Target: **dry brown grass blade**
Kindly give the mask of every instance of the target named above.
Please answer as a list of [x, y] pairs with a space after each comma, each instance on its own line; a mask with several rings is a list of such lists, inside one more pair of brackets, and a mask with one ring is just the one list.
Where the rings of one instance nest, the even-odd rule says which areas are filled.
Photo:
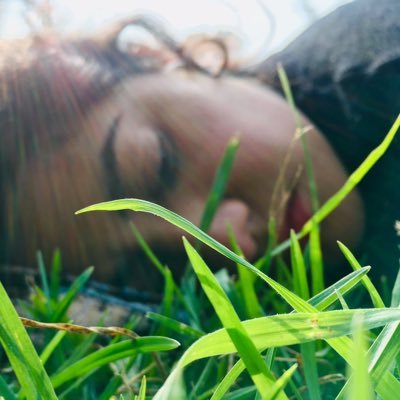
[[138, 338], [138, 335], [134, 332], [128, 329], [119, 327], [87, 327], [79, 325], [68, 323], [45, 323], [22, 317], [20, 318], [22, 322], [25, 327], [44, 329], [51, 329], [70, 332], [70, 333], [87, 334], [92, 334], [94, 333], [109, 336], [126, 336], [132, 339]]

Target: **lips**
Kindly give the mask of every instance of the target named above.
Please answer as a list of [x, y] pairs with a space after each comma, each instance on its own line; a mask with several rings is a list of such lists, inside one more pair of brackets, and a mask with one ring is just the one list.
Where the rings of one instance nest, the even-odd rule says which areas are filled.
[[308, 199], [298, 191], [294, 189], [288, 201], [285, 214], [282, 222], [279, 237], [280, 240], [284, 240], [290, 236], [290, 230], [299, 231], [303, 226], [312, 216], [310, 204]]

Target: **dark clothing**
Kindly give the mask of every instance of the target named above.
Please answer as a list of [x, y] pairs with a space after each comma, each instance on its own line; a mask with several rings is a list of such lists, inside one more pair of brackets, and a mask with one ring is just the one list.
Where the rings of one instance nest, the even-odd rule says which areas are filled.
[[[376, 145], [380, 143], [400, 112], [400, 0], [359, 0], [341, 7], [326, 17], [318, 21], [280, 53], [273, 56], [257, 67], [267, 82], [272, 84], [277, 90], [281, 90], [276, 68], [278, 62], [282, 63], [290, 81], [296, 104], [326, 136], [349, 171], [353, 171]], [[390, 149], [366, 177], [359, 187], [366, 205], [367, 221], [366, 236], [363, 247], [364, 262], [372, 265], [375, 274], [384, 272], [393, 277], [399, 268], [398, 238], [394, 229], [395, 220], [400, 218], [400, 190], [399, 186], [400, 158], [400, 132]]]

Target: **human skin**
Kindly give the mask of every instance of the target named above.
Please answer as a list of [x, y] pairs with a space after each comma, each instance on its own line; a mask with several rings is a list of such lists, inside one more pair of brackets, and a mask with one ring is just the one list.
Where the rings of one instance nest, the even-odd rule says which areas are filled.
[[[299, 229], [311, 214], [308, 180], [304, 170], [303, 148], [299, 139], [294, 141], [286, 170], [283, 192], [290, 192], [290, 201], [285, 203], [283, 194], [278, 198], [279, 210], [270, 203], [282, 164], [296, 130], [293, 114], [284, 100], [255, 81], [230, 77], [215, 78], [191, 70], [176, 70], [145, 74], [125, 79], [88, 110], [69, 119], [64, 128], [69, 132], [62, 146], [54, 146], [19, 169], [14, 189], [5, 193], [8, 216], [7, 224], [9, 231], [13, 231], [13, 215], [18, 207], [21, 244], [11, 256], [15, 263], [32, 264], [37, 248], [42, 249], [47, 255], [56, 247], [61, 248], [67, 272], [77, 273], [88, 265], [95, 265], [97, 279], [114, 282], [119, 273], [121, 257], [138, 249], [128, 221], [133, 221], [149, 245], [155, 249], [182, 249], [182, 231], [153, 216], [134, 213], [99, 213], [74, 216], [75, 211], [94, 203], [122, 197], [136, 197], [155, 201], [195, 223], [199, 223], [218, 163], [229, 140], [235, 135], [241, 140], [225, 196], [217, 212], [209, 233], [223, 244], [229, 245], [226, 224], [230, 224], [245, 255], [252, 261], [263, 252], [267, 239], [267, 222], [272, 213], [277, 219], [281, 239], [287, 237], [289, 228]], [[359, 242], [363, 229], [363, 205], [355, 190], [322, 225], [322, 243], [327, 259], [335, 260], [337, 239], [352, 247]], [[306, 134], [310, 146], [320, 202], [326, 201], [345, 182], [347, 174], [324, 137], [303, 118], [304, 126], [310, 126]], [[122, 283], [142, 287], [152, 283], [135, 278], [135, 262], [124, 263], [125, 273], [129, 280]]]

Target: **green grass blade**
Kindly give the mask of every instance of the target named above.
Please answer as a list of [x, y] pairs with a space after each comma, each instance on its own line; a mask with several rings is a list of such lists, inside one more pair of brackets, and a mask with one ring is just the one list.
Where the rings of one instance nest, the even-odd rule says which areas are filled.
[[[167, 279], [167, 267], [163, 265], [156, 255], [152, 250], [139, 231], [131, 221], [131, 228], [134, 235], [139, 245], [146, 255], [151, 262], [165, 279]], [[172, 282], [174, 289], [176, 295], [179, 300], [193, 319], [197, 320], [198, 316], [197, 315], [192, 308], [187, 302], [178, 286], [171, 275]]]
[[96, 334], [91, 334], [84, 338], [78, 345], [74, 347], [71, 353], [67, 359], [62, 363], [60, 365], [56, 372], [59, 372], [64, 370], [78, 361], [86, 355], [90, 350], [92, 348], [97, 336]]
[[[385, 325], [389, 322], [400, 320], [400, 309], [368, 309], [364, 310], [338, 310], [326, 312], [296, 313], [278, 315], [243, 321], [242, 325], [259, 352], [267, 348], [293, 345], [322, 339], [327, 341], [340, 351], [343, 346], [340, 341], [335, 344], [334, 340], [349, 339], [341, 337], [352, 333], [352, 322], [355, 314], [362, 314], [364, 318], [363, 329], [371, 329]], [[154, 400], [169, 399], [169, 395], [184, 367], [202, 358], [224, 355], [236, 352], [236, 348], [231, 339], [226, 329], [220, 329], [197, 340], [182, 356], [177, 365], [155, 397]], [[232, 373], [232, 381], [242, 371], [239, 364]], [[351, 340], [346, 355], [350, 360], [352, 345]], [[381, 381], [385, 384], [391, 379], [390, 376]], [[220, 391], [227, 390], [225, 385]], [[229, 386], [229, 381], [224, 383]]]
[[[376, 387], [389, 369], [400, 351], [400, 327], [398, 323], [390, 323], [380, 333], [368, 351], [369, 364], [368, 369], [374, 387]], [[386, 395], [380, 395], [384, 399], [390, 399], [393, 397], [386, 393], [398, 393], [400, 389], [400, 382], [392, 379], [385, 385]], [[337, 398], [342, 398], [352, 383], [353, 378], [350, 378]]]
[[26, 397], [28, 399], [36, 400], [40, 398], [47, 399], [56, 399], [55, 393], [48, 376], [39, 358], [27, 333], [20, 320], [18, 315], [1, 283], [0, 284], [0, 341], [4, 349]]
[[128, 209], [139, 212], [143, 212], [153, 214], [166, 220], [190, 234], [208, 246], [235, 262], [245, 266], [252, 270], [258, 274], [258, 269], [241, 257], [237, 255], [232, 251], [211, 237], [189, 221], [175, 213], [161, 206], [145, 200], [137, 199], [120, 199], [122, 200], [117, 200], [95, 204], [87, 207], [76, 212], [77, 214], [94, 211], [118, 211]]
[[375, 389], [381, 399], [386, 400], [398, 400], [400, 391], [400, 384], [399, 380], [395, 378], [393, 374], [386, 373], [382, 378]]
[[394, 285], [392, 292], [391, 305], [391, 307], [400, 307], [400, 270], [399, 268], [398, 272]]
[[7, 383], [1, 375], [0, 376], [0, 396], [2, 396], [4, 400], [15, 400], [17, 399], [16, 395], [12, 392]]
[[[246, 313], [248, 318], [254, 318], [259, 317], [263, 315], [261, 306], [260, 306], [255, 289], [254, 283], [255, 281], [255, 275], [250, 271], [246, 268], [239, 264], [237, 264], [238, 274], [239, 278], [238, 280], [238, 284], [244, 303], [246, 309]], [[241, 257], [244, 258], [243, 252], [241, 250], [236, 240], [232, 227], [228, 224], [227, 228], [231, 246], [235, 253]]]
[[92, 273], [95, 268], [91, 267], [87, 269], [79, 276], [74, 281], [59, 303], [54, 311], [50, 322], [57, 322], [61, 320], [65, 315], [68, 309], [73, 301], [76, 297], [79, 292], [88, 280]]
[[293, 229], [290, 233], [291, 241], [291, 261], [293, 272], [293, 282], [294, 292], [298, 295], [305, 300], [309, 299], [310, 295], [305, 264], [300, 245], [298, 240]]
[[[306, 302], [277, 282], [274, 281], [267, 276], [261, 273], [261, 278], [266, 282], [278, 293], [298, 312], [315, 312], [318, 310], [311, 305], [312, 304]], [[352, 341], [346, 337], [339, 337], [341, 338], [326, 339], [327, 343], [343, 358], [351, 365], [352, 360], [351, 357], [353, 345]], [[384, 398], [382, 394], [386, 389], [387, 385], [391, 384], [393, 388], [396, 385], [400, 386], [400, 384], [387, 370], [376, 388], [377, 393], [383, 398]]]
[[147, 318], [157, 322], [161, 325], [167, 328], [180, 334], [192, 337], [197, 339], [203, 336], [205, 332], [203, 332], [176, 320], [153, 312], [146, 313]]
[[271, 389], [272, 393], [268, 400], [272, 400], [276, 399], [279, 394], [284, 388], [287, 384], [296, 370], [298, 366], [298, 364], [294, 364], [278, 378]]
[[[316, 340], [327, 340], [352, 334], [352, 321], [355, 314], [362, 314], [364, 318], [364, 329], [371, 329], [385, 325], [390, 321], [400, 321], [400, 310], [394, 309], [366, 309], [364, 310], [339, 310], [316, 313], [300, 313], [282, 314], [243, 321], [242, 324], [259, 352], [271, 347], [279, 347], [310, 342]], [[233, 353], [236, 349], [232, 342], [226, 329], [220, 329], [201, 338], [190, 347], [180, 361], [181, 366], [185, 366], [199, 359]]]
[[307, 176], [310, 190], [310, 194], [313, 213], [313, 217], [311, 218], [310, 235], [310, 251], [311, 269], [312, 291], [313, 295], [315, 295], [323, 290], [324, 286], [323, 273], [323, 265], [320, 241], [320, 233], [319, 222], [315, 216], [319, 208], [318, 192], [314, 173], [311, 154], [305, 130], [299, 113], [297, 110], [291, 90], [288, 78], [282, 65], [278, 65], [277, 71], [285, 96], [294, 115], [297, 134], [300, 138], [302, 144]]
[[117, 391], [119, 387], [123, 382], [122, 377], [118, 375], [115, 375], [110, 381], [107, 385], [103, 392], [99, 396], [98, 400], [111, 400]]
[[[393, 125], [381, 143], [374, 149], [354, 172], [350, 175], [348, 179], [335, 195], [328, 199], [325, 203], [314, 216], [315, 220], [319, 223], [337, 208], [347, 196], [359, 183], [382, 156], [386, 151], [393, 140], [400, 126], [400, 115], [398, 115]], [[300, 232], [300, 237], [304, 237], [311, 230], [311, 219], [303, 227]]]
[[48, 281], [47, 273], [44, 260], [43, 255], [41, 251], [37, 251], [36, 256], [42, 286], [42, 289], [47, 299], [48, 298], [50, 297], [50, 289]]
[[[110, 202], [101, 203], [87, 207], [77, 212], [78, 213], [93, 211], [114, 211], [126, 209], [131, 209], [135, 211], [146, 212], [154, 214], [170, 222], [191, 234], [215, 250], [226, 256], [233, 261], [247, 267], [260, 277], [272, 287], [298, 312], [317, 312], [318, 310], [310, 304], [306, 302], [264, 274], [252, 265], [218, 242], [202, 231], [193, 224], [176, 214], [169, 211], [162, 207], [143, 200], [133, 199], [126, 199], [124, 200], [118, 200]], [[352, 347], [350, 338], [338, 338], [336, 339], [331, 339], [327, 342], [348, 362]], [[392, 379], [391, 374], [386, 373], [378, 387], [377, 390], [384, 390], [383, 386], [388, 379]]]
[[273, 258], [272, 251], [277, 245], [278, 237], [277, 226], [275, 218], [271, 215], [268, 221], [268, 230], [267, 239], [268, 237], [267, 247], [264, 254], [255, 264], [256, 268], [261, 270], [266, 273], [268, 272], [271, 265], [272, 259]]
[[[399, 115], [383, 140], [366, 158], [356, 170], [350, 175], [345, 183], [337, 192], [337, 193], [327, 200], [308, 222], [307, 221], [300, 231], [297, 236], [299, 239], [304, 237], [311, 231], [312, 219], [313, 217], [319, 224], [338, 207], [347, 196], [360, 182], [375, 164], [376, 164], [386, 151], [392, 142], [397, 133], [400, 126], [400, 115]], [[290, 240], [287, 240], [275, 248], [273, 252], [273, 256], [278, 254], [290, 247]]]
[[338, 291], [336, 291], [336, 294], [341, 305], [342, 309], [349, 309], [349, 307], [341, 293]]
[[247, 387], [241, 388], [234, 391], [228, 394], [224, 397], [224, 400], [245, 400], [252, 399], [259, 400], [258, 394], [254, 386], [249, 386]]
[[[199, 375], [197, 380], [194, 384], [188, 397], [187, 400], [196, 400], [202, 397], [203, 396], [198, 394], [200, 393], [202, 388], [209, 382], [210, 382], [211, 374], [213, 374], [214, 370], [215, 364], [213, 359], [209, 359]], [[205, 392], [208, 393], [208, 390]]]
[[398, 323], [393, 323], [386, 326], [381, 332], [375, 340], [368, 352], [370, 360], [369, 369], [373, 381], [376, 385], [380, 381], [387, 370], [389, 370], [396, 357], [400, 352], [400, 327]]
[[135, 237], [140, 247], [144, 252], [147, 257], [160, 273], [165, 279], [166, 274], [167, 274], [166, 270], [166, 266], [164, 266], [152, 250], [143, 237], [135, 225], [134, 225], [131, 221], [130, 226]]
[[[136, 199], [123, 199], [95, 204], [78, 211], [77, 214], [93, 211], [117, 211], [127, 209], [140, 212], [150, 213], [160, 217], [182, 229], [213, 249], [235, 262], [248, 268], [268, 283], [274, 283], [278, 284], [247, 261], [211, 237], [189, 221], [175, 213], [172, 212], [161, 206], [144, 200]], [[298, 297], [294, 294], [291, 298], [294, 300]], [[290, 291], [286, 291], [290, 297], [292, 295]]]
[[60, 343], [67, 333], [66, 331], [58, 331], [54, 336], [46, 345], [40, 356], [43, 365], [45, 365], [51, 355]]
[[58, 299], [59, 294], [60, 290], [60, 284], [61, 268], [62, 264], [61, 259], [61, 253], [59, 249], [56, 249], [53, 254], [52, 263], [51, 262], [50, 284], [50, 295], [52, 300], [57, 301]]
[[[384, 308], [385, 305], [382, 299], [377, 290], [367, 275], [362, 278], [362, 283], [366, 288], [370, 296], [373, 303], [376, 308]], [[354, 270], [358, 270], [362, 268], [362, 267], [354, 256], [348, 248], [342, 243], [339, 240], [338, 243], [340, 249], [351, 266]]]
[[226, 393], [231, 387], [235, 382], [240, 375], [245, 369], [245, 366], [242, 360], [238, 360], [235, 364], [229, 371], [219, 384], [215, 390], [210, 400], [221, 400]]
[[321, 399], [320, 386], [318, 372], [316, 357], [316, 342], [311, 342], [309, 343], [304, 343], [300, 345], [300, 350], [302, 357], [304, 373], [309, 394], [311, 400], [317, 400]]
[[146, 394], [146, 376], [144, 375], [142, 379], [138, 395], [138, 400], [145, 400]]
[[325, 288], [323, 273], [324, 268], [323, 263], [321, 247], [320, 238], [320, 229], [318, 223], [312, 220], [310, 235], [310, 254], [311, 276], [312, 294], [315, 295], [321, 292]]
[[346, 293], [354, 288], [368, 272], [370, 269], [370, 267], [364, 267], [360, 270], [354, 271], [346, 276], [317, 295], [308, 301], [308, 303], [319, 310], [323, 310], [327, 308], [338, 300], [337, 293], [340, 293], [342, 296]]
[[173, 279], [171, 271], [167, 267], [166, 271], [165, 284], [162, 309], [163, 309], [163, 314], [169, 317], [171, 316], [174, 296], [173, 297], [175, 285]]
[[221, 161], [217, 169], [213, 183], [208, 197], [205, 206], [200, 223], [200, 229], [206, 232], [208, 231], [214, 218], [216, 212], [224, 195], [225, 191], [233, 165], [236, 154], [240, 143], [238, 137], [234, 137], [228, 143]]
[[243, 326], [231, 303], [215, 277], [195, 249], [191, 245], [184, 237], [184, 244], [185, 248], [195, 272], [200, 281], [203, 289], [211, 303], [222, 324], [226, 329], [236, 349], [244, 363], [253, 381], [263, 398], [269, 395], [270, 391], [270, 387], [275, 381], [272, 374], [267, 368], [265, 363]]
[[[100, 203], [87, 207], [77, 212], [77, 214], [85, 212], [96, 211], [116, 211], [128, 209], [139, 212], [151, 213], [164, 219], [187, 232], [213, 249], [229, 258], [231, 260], [248, 268], [253, 272], [264, 280], [267, 277], [267, 282], [275, 282], [270, 278], [268, 277], [247, 261], [233, 252], [202, 231], [192, 223], [180, 216], [158, 205], [144, 200], [136, 199], [124, 199], [101, 203]], [[337, 301], [337, 296], [332, 288], [331, 295], [323, 301]], [[322, 298], [317, 296], [314, 297], [320, 301]], [[335, 284], [331, 287], [335, 289]], [[294, 300], [298, 297], [294, 295]], [[300, 303], [303, 304], [304, 300]]]
[[368, 364], [366, 352], [366, 342], [364, 333], [362, 316], [356, 314], [354, 318], [353, 329], [354, 345], [352, 357], [353, 358], [351, 371], [352, 377], [352, 381], [349, 386], [348, 399], [350, 400], [354, 399], [373, 400], [373, 394], [372, 387], [368, 370]]
[[138, 354], [143, 353], [173, 350], [179, 346], [179, 343], [173, 339], [162, 337], [142, 337], [134, 340], [127, 340], [112, 344], [93, 353], [81, 359], [72, 365], [66, 368], [51, 378], [54, 388], [58, 387], [64, 383], [78, 377], [87, 376], [93, 372], [99, 367], [118, 360], [129, 357], [134, 357]]

